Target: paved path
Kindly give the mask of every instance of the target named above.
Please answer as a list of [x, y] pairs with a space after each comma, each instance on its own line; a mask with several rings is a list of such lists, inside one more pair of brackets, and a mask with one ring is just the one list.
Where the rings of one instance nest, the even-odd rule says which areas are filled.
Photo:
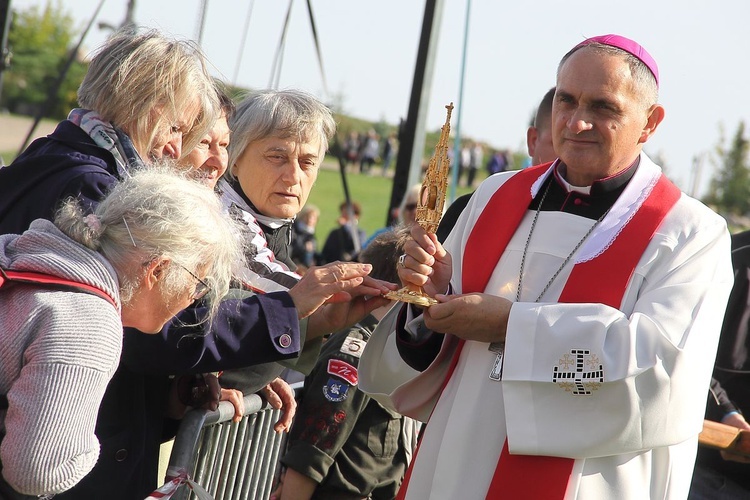
[[[0, 154], [6, 154], [10, 153], [14, 155], [18, 150], [26, 136], [33, 122], [33, 118], [21, 116], [13, 115], [0, 114]], [[56, 126], [56, 122], [48, 120], [42, 120], [36, 129], [33, 138], [44, 136], [52, 132]], [[5, 163], [9, 162], [10, 158], [5, 158]]]

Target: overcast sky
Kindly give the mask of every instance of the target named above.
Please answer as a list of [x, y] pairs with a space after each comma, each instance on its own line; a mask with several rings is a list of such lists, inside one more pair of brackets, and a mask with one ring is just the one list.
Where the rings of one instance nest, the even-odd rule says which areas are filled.
[[[664, 159], [669, 175], [685, 192], [691, 189], [693, 158], [705, 156], [701, 186], [705, 187], [714, 169], [707, 157], [719, 140], [722, 124], [729, 139], [741, 121], [750, 118], [750, 76], [747, 25], [750, 14], [750, 2], [745, 0], [579, 1], [538, 0], [526, 1], [472, 0], [460, 133], [502, 148], [524, 149], [526, 125], [538, 101], [555, 82], [555, 69], [564, 52], [586, 37], [613, 32], [635, 39], [647, 49], [660, 65], [661, 101], [666, 109], [666, 118], [645, 149], [652, 157], [658, 154]], [[423, 0], [312, 0], [329, 89], [343, 96], [343, 112], [371, 120], [385, 119], [394, 124], [406, 116], [424, 8]], [[202, 45], [218, 77], [242, 86], [262, 89], [269, 85], [272, 67], [289, 1], [283, 0], [209, 0]], [[427, 126], [430, 130], [440, 128], [445, 116], [444, 104], [459, 101], [459, 81], [466, 0], [445, 0]], [[305, 1], [294, 0], [279, 86], [303, 88], [327, 100], [318, 66]], [[136, 0], [136, 22], [183, 37], [196, 38], [200, 0]], [[98, 0], [65, 0], [61, 3], [75, 18], [81, 29], [93, 12]], [[126, 0], [106, 0], [99, 19], [116, 25], [124, 18]], [[91, 50], [103, 41], [108, 32], [94, 27], [85, 42]], [[45, 0], [11, 0], [12, 8], [22, 9]], [[242, 34], [252, 4], [247, 41], [241, 48]], [[456, 130], [456, 109], [452, 126]]]

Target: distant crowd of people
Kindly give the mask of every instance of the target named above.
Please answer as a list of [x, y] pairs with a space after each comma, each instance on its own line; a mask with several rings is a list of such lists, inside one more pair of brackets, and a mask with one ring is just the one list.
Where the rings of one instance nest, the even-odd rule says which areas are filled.
[[380, 163], [382, 170], [382, 175], [387, 176], [391, 165], [395, 157], [397, 150], [397, 145], [396, 134], [392, 133], [382, 137], [372, 129], [365, 133], [350, 132], [343, 146], [343, 153], [345, 160], [347, 166], [358, 166], [359, 173], [365, 174], [369, 174], [372, 168], [376, 163]]

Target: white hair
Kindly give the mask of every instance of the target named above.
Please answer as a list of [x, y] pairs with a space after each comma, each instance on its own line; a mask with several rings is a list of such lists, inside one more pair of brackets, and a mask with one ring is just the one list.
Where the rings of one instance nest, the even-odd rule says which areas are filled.
[[122, 303], [126, 304], [131, 300], [145, 272], [145, 265], [156, 259], [169, 260], [162, 291], [167, 301], [183, 294], [195, 280], [186, 270], [196, 275], [203, 274], [210, 289], [206, 299], [210, 313], [208, 319], [217, 311], [219, 300], [227, 293], [233, 268], [244, 259], [237, 224], [226, 215], [218, 198], [212, 190], [175, 169], [162, 166], [154, 166], [136, 170], [132, 176], [116, 184], [95, 210], [93, 215], [85, 216], [76, 200], [68, 200], [59, 211], [55, 220], [56, 225], [72, 239], [102, 254], [115, 269], [120, 283]]

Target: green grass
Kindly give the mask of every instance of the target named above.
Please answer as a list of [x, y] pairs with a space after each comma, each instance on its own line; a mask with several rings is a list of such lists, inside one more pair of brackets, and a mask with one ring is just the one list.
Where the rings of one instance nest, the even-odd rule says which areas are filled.
[[3, 165], [9, 165], [15, 157], [17, 152], [18, 151], [0, 151], [0, 159], [2, 160], [0, 163]]
[[[368, 236], [385, 225], [392, 188], [392, 178], [381, 177], [379, 166], [375, 165], [372, 175], [361, 175], [357, 173], [347, 174], [349, 190], [352, 200], [358, 202], [362, 208], [359, 223]], [[345, 200], [343, 186], [339, 170], [329, 157], [319, 173], [316, 183], [312, 189], [308, 203], [315, 205], [320, 209], [321, 213], [316, 231], [319, 249], [321, 249], [329, 232], [338, 225], [339, 205]], [[471, 189], [459, 187], [456, 196], [462, 195], [471, 191]]]

